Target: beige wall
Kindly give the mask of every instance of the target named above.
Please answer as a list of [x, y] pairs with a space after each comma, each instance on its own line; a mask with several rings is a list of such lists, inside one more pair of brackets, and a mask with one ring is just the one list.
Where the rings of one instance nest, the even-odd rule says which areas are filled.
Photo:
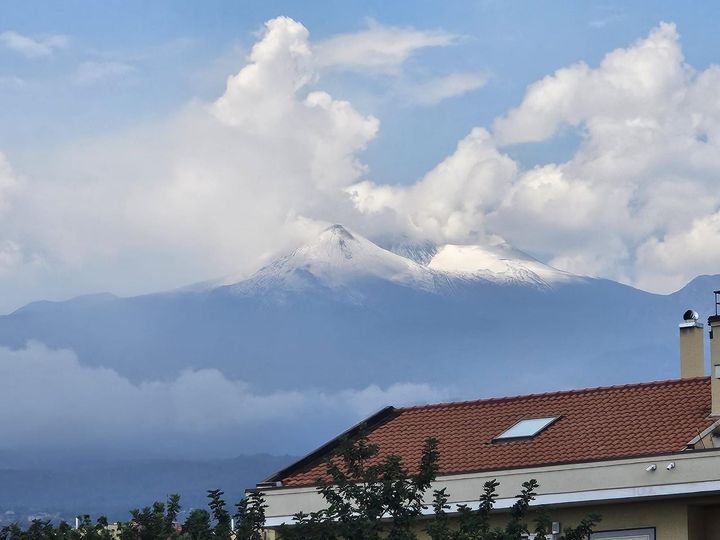
[[[495, 479], [501, 483], [498, 489], [499, 503], [512, 504], [524, 481], [534, 477], [539, 483], [538, 504], [558, 505], [564, 503], [595, 504], [590, 501], [604, 501], [666, 497], [678, 497], [682, 494], [699, 494], [699, 490], [691, 491], [692, 487], [708, 481], [720, 482], [720, 449], [710, 451], [688, 452], [673, 455], [561, 466], [555, 466], [440, 477], [433, 484], [426, 502], [431, 505], [431, 490], [446, 488], [451, 498], [450, 503], [473, 503], [482, 491], [484, 482]], [[299, 511], [310, 512], [324, 508], [325, 503], [314, 487], [273, 489], [265, 492], [268, 506], [267, 515], [269, 519], [289, 517]], [[680, 492], [664, 490], [662, 486], [681, 486]], [[606, 490], [624, 489], [622, 493], [613, 495]], [[652, 464], [656, 465], [655, 472], [648, 472], [647, 467]], [[666, 469], [670, 463], [675, 463], [675, 468]]]
[[716, 501], [708, 505], [709, 501], [701, 501], [689, 507], [689, 540], [720, 540], [720, 504]]
[[704, 329], [702, 324], [698, 323], [682, 323], [679, 330], [680, 336], [680, 350], [681, 378], [685, 379], [696, 377], [701, 377], [705, 375], [704, 344]]
[[[656, 540], [701, 540], [701, 538], [688, 538], [688, 504], [684, 501], [669, 501], [600, 505], [555, 509], [549, 509], [549, 514], [554, 521], [559, 521], [562, 527], [577, 525], [581, 519], [591, 512], [599, 512], [604, 518], [595, 531], [656, 527]], [[493, 516], [494, 525], [501, 526], [507, 521], [507, 513]], [[532, 530], [532, 513], [526, 521]], [[419, 538], [425, 540], [429, 538], [424, 532]]]
[[[595, 532], [624, 529], [645, 528], [656, 528], [656, 540], [720, 540], [720, 500], [716, 497], [702, 498], [646, 501], [642, 502], [630, 502], [613, 504], [567, 507], [547, 510], [553, 521], [559, 521], [563, 527], [576, 525], [591, 512], [598, 512], [604, 517]], [[503, 526], [507, 521], [508, 514], [504, 512], [493, 515], [492, 519], [494, 526]], [[429, 538], [424, 531], [427, 521], [419, 526], [418, 539], [425, 540]], [[526, 522], [531, 525], [535, 514], [530, 514]], [[271, 540], [276, 536], [269, 530], [266, 539]]]
[[[686, 452], [671, 455], [602, 462], [440, 477], [433, 485], [432, 489], [446, 488], [454, 504], [476, 502], [485, 481], [495, 479], [500, 480], [498, 508], [508, 508], [513, 503], [523, 481], [534, 478], [540, 483], [537, 504], [554, 506], [553, 518], [564, 526], [575, 525], [591, 511], [598, 511], [605, 517], [598, 530], [656, 527], [657, 540], [720, 540], [720, 449]], [[285, 520], [300, 510], [308, 512], [321, 509], [326, 505], [314, 488], [282, 488], [266, 491], [268, 524], [272, 526]], [[656, 471], [647, 470], [652, 463], [656, 465]]]

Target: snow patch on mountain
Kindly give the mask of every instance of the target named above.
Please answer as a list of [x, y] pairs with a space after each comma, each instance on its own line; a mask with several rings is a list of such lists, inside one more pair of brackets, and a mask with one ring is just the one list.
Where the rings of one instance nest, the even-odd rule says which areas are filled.
[[450, 244], [441, 246], [428, 265], [430, 269], [464, 279], [479, 279], [503, 283], [528, 283], [543, 286], [580, 279], [578, 276], [559, 270], [547, 265], [520, 251], [513, 248], [503, 241], [499, 241], [493, 244], [485, 245], [458, 245]]

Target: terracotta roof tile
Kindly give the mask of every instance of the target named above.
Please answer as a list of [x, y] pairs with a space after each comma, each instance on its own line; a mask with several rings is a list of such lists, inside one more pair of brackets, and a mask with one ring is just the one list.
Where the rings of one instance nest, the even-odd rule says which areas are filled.
[[[711, 398], [709, 377], [656, 382], [512, 397], [401, 408], [390, 419], [371, 429], [368, 437], [371, 442], [378, 444], [383, 454], [401, 455], [407, 467], [417, 463], [426, 438], [434, 437], [439, 440], [441, 475], [633, 457], [677, 452], [685, 448], [688, 442], [716, 420], [709, 416]], [[531, 439], [497, 442], [492, 440], [520, 419], [559, 415], [558, 420]], [[322, 455], [298, 469], [290, 468], [282, 481], [284, 486], [312, 485], [324, 472], [324, 460], [328, 455]]]

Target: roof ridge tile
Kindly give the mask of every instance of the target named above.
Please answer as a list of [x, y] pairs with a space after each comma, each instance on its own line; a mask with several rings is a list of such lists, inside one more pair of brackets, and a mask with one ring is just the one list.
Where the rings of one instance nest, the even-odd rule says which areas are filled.
[[549, 392], [534, 393], [519, 395], [494, 397], [423, 404], [403, 407], [396, 407], [395, 410], [399, 412], [428, 409], [439, 409], [447, 407], [459, 407], [487, 403], [492, 403], [525, 400], [531, 398], [536, 398], [562, 396], [593, 393], [602, 391], [630, 389], [640, 387], [658, 387], [679, 384], [696, 383], [710, 380], [708, 376], [680, 379], [670, 379], [612, 385], [597, 387], [589, 387], [577, 389], [549, 391]]

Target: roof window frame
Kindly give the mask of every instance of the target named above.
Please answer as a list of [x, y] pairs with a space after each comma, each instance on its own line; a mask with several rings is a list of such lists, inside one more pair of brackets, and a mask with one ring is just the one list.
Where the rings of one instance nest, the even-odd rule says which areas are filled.
[[[560, 415], [542, 416], [522, 418], [518, 420], [508, 428], [492, 439], [492, 443], [501, 443], [515, 441], [531, 440], [537, 437], [541, 433], [548, 429], [552, 425], [558, 421], [561, 417]], [[547, 420], [547, 422], [539, 427], [531, 433], [518, 435], [506, 435], [525, 422], [537, 421], [540, 420]]]

